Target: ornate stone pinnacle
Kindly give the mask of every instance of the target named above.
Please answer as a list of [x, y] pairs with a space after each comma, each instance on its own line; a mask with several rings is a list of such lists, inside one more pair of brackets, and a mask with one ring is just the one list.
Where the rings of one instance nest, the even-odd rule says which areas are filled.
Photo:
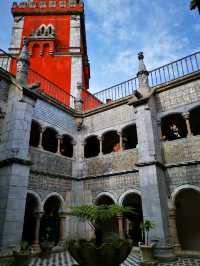
[[139, 52], [138, 54], [138, 58], [139, 60], [143, 60], [144, 59], [144, 55], [143, 52]]
[[29, 57], [28, 46], [29, 40], [26, 38], [24, 38], [23, 41], [23, 46], [21, 52], [17, 61], [17, 67], [16, 80], [23, 86], [27, 86], [28, 69], [29, 67]]
[[[148, 93], [150, 89], [149, 87], [148, 78], [149, 72], [148, 72], [143, 60], [144, 59], [144, 55], [143, 52], [139, 52], [141, 53], [138, 53], [139, 64], [137, 76], [139, 80], [139, 91], [143, 96]], [[138, 95], [140, 98], [139, 94]]]
[[148, 75], [149, 74], [143, 60], [144, 59], [144, 55], [143, 52], [139, 52], [138, 54], [139, 64], [138, 75], [140, 74], [144, 74], [142, 73], [146, 72], [144, 73]]

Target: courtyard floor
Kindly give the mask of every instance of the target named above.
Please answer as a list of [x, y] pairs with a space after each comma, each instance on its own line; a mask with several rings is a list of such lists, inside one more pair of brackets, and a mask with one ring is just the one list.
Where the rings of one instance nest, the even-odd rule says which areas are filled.
[[[64, 252], [60, 253], [52, 254], [48, 259], [34, 258], [33, 258], [31, 262], [28, 266], [72, 266], [76, 263], [74, 259], [70, 256], [68, 252]], [[162, 266], [200, 266], [200, 258], [196, 259], [192, 258], [179, 258], [176, 262], [172, 263], [160, 263], [157, 265]], [[137, 256], [132, 252], [127, 259], [121, 266], [140, 266], [140, 258]]]

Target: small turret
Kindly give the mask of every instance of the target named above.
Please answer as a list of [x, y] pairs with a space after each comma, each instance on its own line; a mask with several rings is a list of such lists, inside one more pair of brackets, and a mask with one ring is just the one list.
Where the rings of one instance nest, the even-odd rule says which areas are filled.
[[144, 97], [145, 95], [145, 94], [149, 93], [150, 90], [148, 78], [149, 74], [149, 72], [148, 72], [143, 60], [144, 58], [143, 52], [140, 52], [138, 55], [139, 62], [139, 66], [137, 76], [139, 80], [139, 91]]
[[27, 86], [28, 73], [29, 65], [30, 65], [29, 61], [29, 57], [28, 46], [29, 40], [26, 38], [24, 38], [23, 41], [23, 46], [21, 52], [17, 61], [17, 65], [16, 80], [23, 86]]

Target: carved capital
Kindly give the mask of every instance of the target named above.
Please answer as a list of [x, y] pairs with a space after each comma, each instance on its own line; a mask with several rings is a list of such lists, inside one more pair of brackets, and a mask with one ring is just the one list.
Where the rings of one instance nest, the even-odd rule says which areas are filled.
[[186, 112], [182, 113], [183, 118], [186, 120], [188, 120], [190, 117], [190, 113], [189, 112]]

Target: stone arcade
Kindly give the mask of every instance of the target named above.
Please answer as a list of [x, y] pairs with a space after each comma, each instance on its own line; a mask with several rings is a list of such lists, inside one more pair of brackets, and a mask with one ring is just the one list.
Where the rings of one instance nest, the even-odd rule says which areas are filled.
[[[115, 233], [124, 238], [128, 234], [132, 237], [136, 245], [141, 239], [139, 226], [142, 220], [148, 218], [157, 225], [151, 234], [151, 239], [157, 242], [156, 256], [162, 259], [171, 258], [176, 254], [199, 254], [200, 250], [200, 153], [200, 52], [198, 52], [149, 72], [144, 63], [143, 53], [139, 53], [139, 66], [137, 77], [93, 95], [89, 93], [89, 68], [84, 21], [84, 7], [82, 1], [33, 1], [13, 4], [14, 23], [9, 55], [2, 52], [0, 56], [0, 256], [7, 256], [20, 245], [21, 240], [27, 241], [35, 251], [39, 250], [41, 241], [49, 224], [53, 224], [53, 231], [50, 237], [58, 249], [66, 239], [92, 236], [88, 226], [65, 214], [65, 205], [92, 204], [108, 204], [117, 203], [124, 206], [132, 206], [137, 209], [139, 216], [118, 217], [109, 225], [105, 225], [105, 234]], [[60, 23], [66, 27], [59, 28]], [[39, 74], [37, 68], [41, 65]]]

